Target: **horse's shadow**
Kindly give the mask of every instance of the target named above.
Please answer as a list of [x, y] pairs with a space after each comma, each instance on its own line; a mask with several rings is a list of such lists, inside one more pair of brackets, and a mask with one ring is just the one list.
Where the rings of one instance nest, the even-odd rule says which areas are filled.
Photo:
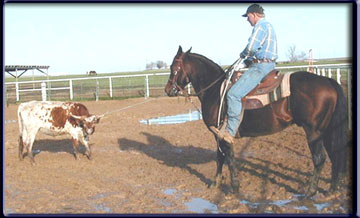
[[[186, 170], [191, 174], [196, 176], [204, 183], [208, 185], [212, 184], [212, 180], [206, 177], [206, 176], [189, 166], [191, 164], [204, 164], [212, 161], [216, 161], [216, 152], [212, 150], [191, 146], [193, 145], [185, 146], [176, 146], [172, 144], [167, 140], [159, 136], [154, 135], [143, 132], [141, 133], [147, 137], [148, 144], [124, 138], [118, 139], [119, 149], [122, 150], [134, 150], [143, 153], [152, 158], [160, 161], [167, 166], [174, 167], [178, 167]], [[276, 165], [280, 170], [275, 170], [270, 166], [274, 163], [257, 158], [250, 158], [246, 159], [242, 158], [237, 158], [236, 165], [237, 170], [249, 173], [254, 176], [282, 187], [287, 191], [299, 194], [300, 192], [285, 182], [281, 182], [272, 176], [270, 175], [275, 175], [275, 177], [284, 179], [286, 181], [297, 183], [301, 186], [306, 186], [307, 181], [303, 181], [299, 176], [311, 177], [311, 174], [303, 172], [299, 170], [292, 169], [281, 165]], [[243, 148], [245, 148], [239, 153], [242, 153], [251, 143], [251, 138]], [[227, 185], [222, 187], [223, 191], [227, 192]], [[328, 182], [328, 180], [321, 177], [319, 178]], [[319, 192], [325, 192], [322, 188]], [[289, 171], [289, 175], [285, 173]]]
[[[247, 172], [252, 175], [262, 179], [264, 184], [268, 181], [281, 187], [285, 188], [286, 191], [291, 192], [297, 194], [302, 194], [307, 186], [308, 180], [307, 182], [299, 177], [304, 177], [309, 179], [312, 177], [312, 173], [302, 171], [298, 169], [293, 169], [283, 165], [281, 163], [277, 164], [260, 158], [253, 157], [243, 158], [242, 152], [243, 154], [251, 144], [254, 138], [248, 138], [250, 139], [246, 142], [241, 151], [239, 151], [239, 158], [235, 160], [236, 166], [239, 171]], [[279, 178], [291, 182], [299, 184], [302, 190], [297, 190], [293, 188], [285, 182], [280, 182], [276, 180]], [[294, 153], [299, 156], [306, 156], [290, 148], [285, 147], [288, 151]], [[277, 144], [269, 140], [261, 140], [275, 146], [282, 147]], [[320, 176], [320, 180], [330, 183], [330, 180]], [[318, 187], [319, 192], [326, 193], [325, 189]], [[279, 169], [274, 169], [274, 167], [277, 168]]]
[[214, 151], [207, 149], [191, 146], [193, 145], [185, 146], [175, 146], [165, 139], [159, 136], [154, 135], [147, 133], [143, 132], [141, 133], [147, 137], [148, 143], [146, 144], [124, 138], [118, 139], [118, 142], [120, 150], [135, 150], [141, 152], [154, 159], [161, 161], [165, 165], [171, 167], [176, 167], [187, 170], [191, 174], [196, 176], [203, 182], [208, 185], [210, 185], [212, 181], [204, 175], [188, 165], [193, 164], [204, 164], [216, 160], [216, 154]]

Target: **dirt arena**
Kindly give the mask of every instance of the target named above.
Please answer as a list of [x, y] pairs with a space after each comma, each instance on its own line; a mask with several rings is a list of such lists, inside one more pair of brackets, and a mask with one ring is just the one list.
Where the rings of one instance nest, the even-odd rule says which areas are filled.
[[[224, 166], [224, 185], [219, 189], [207, 187], [214, 178], [216, 169], [216, 143], [213, 136], [207, 129], [202, 120], [170, 125], [147, 125], [139, 122], [144, 119], [186, 113], [191, 109], [195, 110], [194, 106], [182, 97], [176, 98], [162, 97], [146, 100], [142, 98], [122, 100], [90, 102], [82, 102], [92, 114], [102, 114], [108, 112], [113, 112], [103, 118], [96, 127], [96, 131], [90, 138], [93, 159], [89, 160], [80, 153], [80, 160], [74, 159], [70, 136], [53, 137], [38, 133], [33, 149], [36, 165], [32, 166], [28, 157], [21, 162], [18, 157], [18, 126], [16, 113], [18, 105], [5, 106], [4, 155], [3, 163], [4, 171], [3, 210], [5, 214], [23, 213], [52, 214], [96, 214], [100, 213], [113, 214], [146, 213], [158, 214], [191, 213], [236, 213], [243, 214], [304, 213], [309, 214], [336, 213], [345, 214], [352, 213], [352, 201], [351, 174], [346, 178], [346, 182], [341, 190], [331, 195], [325, 195], [325, 190], [329, 190], [331, 168], [328, 158], [322, 172], [319, 184], [320, 192], [309, 200], [303, 200], [302, 197], [313, 170], [313, 165], [303, 130], [294, 125], [277, 134], [262, 137], [236, 139], [235, 153], [240, 184], [240, 194], [230, 194], [228, 167]], [[196, 98], [192, 98], [195, 105], [201, 106]]]

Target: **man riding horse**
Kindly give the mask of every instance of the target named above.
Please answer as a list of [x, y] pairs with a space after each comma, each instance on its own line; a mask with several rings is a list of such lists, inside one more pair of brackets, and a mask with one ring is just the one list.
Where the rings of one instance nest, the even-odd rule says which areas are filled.
[[[230, 144], [234, 144], [234, 138], [238, 130], [241, 123], [244, 111], [244, 108], [241, 101], [243, 97], [244, 97], [259, 84], [261, 80], [275, 68], [275, 61], [278, 57], [277, 52], [277, 42], [275, 32], [273, 27], [265, 18], [264, 9], [258, 4], [251, 4], [248, 8], [243, 17], [247, 17], [248, 22], [254, 27], [247, 45], [240, 55], [240, 58], [245, 59], [244, 63], [250, 63], [248, 69], [233, 86], [232, 86], [227, 95], [227, 107], [228, 105], [227, 114], [228, 116], [227, 125], [223, 125], [221, 129], [218, 131], [217, 136], [219, 139], [223, 139]], [[235, 66], [236, 70], [240, 66]]]

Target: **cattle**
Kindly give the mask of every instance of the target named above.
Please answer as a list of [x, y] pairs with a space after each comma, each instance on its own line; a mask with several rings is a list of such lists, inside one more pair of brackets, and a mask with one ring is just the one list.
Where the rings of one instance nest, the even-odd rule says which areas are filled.
[[40, 101], [29, 101], [31, 102], [21, 103], [18, 108], [19, 138], [19, 157], [22, 161], [26, 155], [30, 157], [32, 165], [35, 163], [32, 151], [32, 147], [35, 140], [36, 135], [39, 131], [48, 135], [54, 136], [66, 134], [69, 134], [72, 138], [75, 159], [79, 159], [77, 151], [80, 141], [86, 148], [85, 154], [89, 160], [91, 157], [91, 152], [89, 142], [89, 135], [92, 135], [95, 131], [95, 124], [99, 122], [102, 116], [98, 116], [89, 114], [88, 110], [83, 104], [75, 102]]
[[97, 72], [95, 71], [89, 71], [88, 74], [90, 76], [96, 76], [97, 74]]

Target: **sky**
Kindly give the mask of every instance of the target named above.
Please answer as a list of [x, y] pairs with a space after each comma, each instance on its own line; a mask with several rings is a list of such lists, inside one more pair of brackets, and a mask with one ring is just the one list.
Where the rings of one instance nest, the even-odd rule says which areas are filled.
[[[207, 3], [195, 4], [175, 3], [147, 4], [143, 3], [131, 4], [120, 3], [114, 4], [99, 3], [95, 4], [86, 3], [80, 4], [57, 4], [53, 3], [41, 4], [13, 4], [9, 3], [4, 6], [4, 56], [5, 65], [43, 65], [50, 66], [47, 72], [51, 75], [72, 74], [84, 74], [92, 69], [99, 73], [125, 72], [145, 70], [147, 63], [161, 61], [170, 65], [180, 45], [185, 52], [192, 47], [191, 52], [203, 55], [221, 65], [228, 65], [233, 63], [247, 44], [250, 35], [253, 28], [243, 15], [250, 3]], [[353, 18], [351, 3], [262, 3], [266, 18], [273, 26], [277, 36], [279, 61], [285, 61], [289, 59], [288, 52], [290, 46], [295, 46], [297, 52], [306, 52], [312, 49], [314, 59], [323, 58], [352, 57], [352, 28]]]

